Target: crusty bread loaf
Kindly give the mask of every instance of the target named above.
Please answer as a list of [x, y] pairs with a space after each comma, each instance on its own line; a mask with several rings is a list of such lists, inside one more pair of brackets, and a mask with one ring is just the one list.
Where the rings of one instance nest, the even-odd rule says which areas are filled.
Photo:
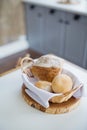
[[56, 75], [59, 75], [57, 74], [61, 73], [61, 68], [55, 68], [51, 67], [49, 68], [36, 66], [32, 66], [30, 69], [32, 73], [37, 79], [47, 81], [52, 82], [52, 81]]
[[34, 63], [30, 69], [33, 75], [37, 78], [41, 80], [43, 80], [51, 82], [55, 76], [59, 74], [60, 72], [61, 74], [62, 68], [62, 63], [58, 57], [54, 55], [48, 54], [49, 55], [44, 55], [37, 59], [35, 63]]
[[71, 90], [72, 88], [73, 83], [72, 80], [68, 75], [64, 74], [61, 74], [57, 76], [53, 79], [52, 84], [52, 90], [56, 93], [65, 93]]

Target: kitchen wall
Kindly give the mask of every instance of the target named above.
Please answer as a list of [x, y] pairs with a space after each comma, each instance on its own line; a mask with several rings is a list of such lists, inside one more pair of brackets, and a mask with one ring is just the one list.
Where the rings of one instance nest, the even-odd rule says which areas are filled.
[[18, 37], [21, 35], [24, 35], [25, 34], [24, 19], [23, 8], [21, 2], [21, 0], [0, 0], [0, 45], [2, 45], [7, 44], [7, 43], [15, 40], [19, 38]]

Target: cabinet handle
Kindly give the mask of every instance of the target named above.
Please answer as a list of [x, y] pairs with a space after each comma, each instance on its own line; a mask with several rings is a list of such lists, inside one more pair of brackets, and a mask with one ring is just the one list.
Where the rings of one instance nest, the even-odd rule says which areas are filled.
[[63, 23], [64, 22], [61, 18], [59, 21], [59, 23]]
[[65, 21], [65, 24], [68, 25], [70, 24], [69, 21]]
[[35, 7], [35, 5], [31, 5], [30, 8], [32, 11]]
[[54, 8], [53, 10], [52, 8], [49, 12], [50, 14], [54, 14], [55, 12]]
[[79, 20], [81, 16], [79, 15], [74, 15], [74, 20]]

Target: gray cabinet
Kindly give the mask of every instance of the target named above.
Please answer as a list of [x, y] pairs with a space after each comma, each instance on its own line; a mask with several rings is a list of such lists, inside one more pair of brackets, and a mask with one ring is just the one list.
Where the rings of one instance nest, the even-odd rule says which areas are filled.
[[66, 24], [66, 28], [65, 39], [65, 45], [64, 54], [64, 58], [68, 59], [68, 60], [73, 62], [83, 67], [86, 67], [84, 63], [84, 56], [86, 43], [87, 33], [87, 19], [85, 17], [77, 15], [72, 14], [68, 14], [67, 12]]
[[45, 16], [46, 16], [45, 22], [44, 25], [45, 25], [44, 32], [44, 37], [45, 43], [44, 41], [44, 45], [43, 49], [44, 47], [44, 52], [47, 53], [53, 53], [57, 55], [62, 57], [63, 55], [63, 48], [64, 50], [63, 46], [64, 48], [63, 44], [64, 46], [64, 42], [63, 38], [64, 40], [65, 31], [65, 27], [64, 27], [65, 25], [63, 23], [63, 18], [65, 17], [65, 13], [60, 11], [58, 11], [51, 9], [47, 9], [46, 12], [47, 12]]
[[87, 38], [86, 41], [84, 52], [83, 64], [84, 68], [86, 68], [87, 70]]
[[63, 22], [63, 18], [65, 18], [65, 13], [60, 11], [59, 11], [49, 8], [42, 7], [30, 4], [24, 4], [26, 17], [26, 26], [27, 40], [29, 41], [30, 47], [37, 51], [41, 52], [45, 54], [46, 53], [53, 53], [57, 55], [62, 57], [63, 55], [64, 43], [64, 39], [63, 41], [64, 37], [65, 29]]
[[29, 42], [31, 48], [32, 48], [37, 51], [41, 52], [44, 54], [49, 53], [53, 53], [72, 62], [85, 68], [87, 68], [87, 17], [61, 11], [54, 9], [49, 8], [35, 5], [29, 4], [25, 4], [26, 22], [26, 26], [27, 38]]
[[26, 18], [26, 25], [27, 39], [28, 40], [31, 47], [32, 48], [36, 50], [37, 51], [38, 51], [42, 52], [43, 48], [43, 46], [44, 40], [43, 42], [44, 38], [43, 40], [44, 32], [43, 33], [44, 29], [44, 21], [45, 11], [43, 7], [40, 7], [38, 6], [25, 4], [24, 8], [25, 6], [25, 10], [26, 16], [25, 14]]

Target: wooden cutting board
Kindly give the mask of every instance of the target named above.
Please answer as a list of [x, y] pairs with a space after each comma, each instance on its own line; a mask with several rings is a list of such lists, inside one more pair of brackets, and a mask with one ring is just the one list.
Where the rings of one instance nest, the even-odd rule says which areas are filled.
[[71, 111], [76, 108], [79, 104], [81, 99], [76, 99], [73, 97], [71, 97], [68, 101], [61, 103], [50, 103], [50, 106], [47, 108], [45, 108], [35, 101], [28, 95], [27, 94], [25, 91], [26, 88], [25, 85], [22, 85], [22, 95], [25, 101], [31, 106], [37, 109], [47, 113], [53, 114], [57, 114], [66, 113]]

